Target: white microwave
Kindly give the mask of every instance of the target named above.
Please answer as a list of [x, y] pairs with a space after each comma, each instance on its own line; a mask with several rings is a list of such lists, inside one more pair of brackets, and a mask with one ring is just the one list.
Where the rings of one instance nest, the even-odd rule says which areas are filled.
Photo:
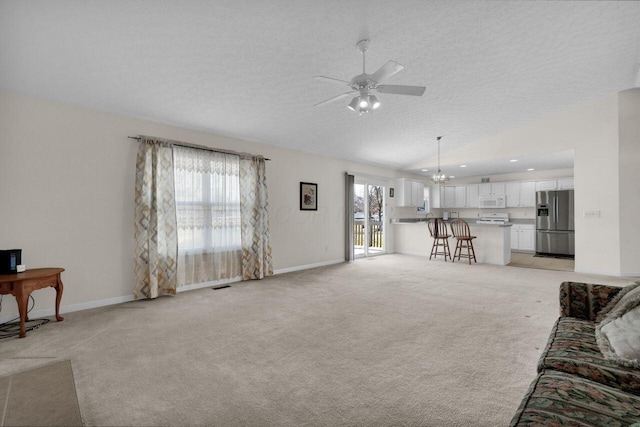
[[506, 208], [506, 195], [487, 195], [485, 196], [479, 196], [479, 208]]

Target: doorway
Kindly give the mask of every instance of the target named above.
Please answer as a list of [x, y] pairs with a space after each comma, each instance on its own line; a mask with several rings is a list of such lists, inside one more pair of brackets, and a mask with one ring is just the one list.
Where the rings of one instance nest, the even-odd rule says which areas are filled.
[[373, 183], [365, 181], [356, 180], [354, 187], [354, 204], [353, 208], [354, 216], [353, 239], [355, 257], [366, 257], [386, 253], [385, 244], [385, 228], [384, 223], [386, 218], [385, 193], [385, 186], [377, 183]]

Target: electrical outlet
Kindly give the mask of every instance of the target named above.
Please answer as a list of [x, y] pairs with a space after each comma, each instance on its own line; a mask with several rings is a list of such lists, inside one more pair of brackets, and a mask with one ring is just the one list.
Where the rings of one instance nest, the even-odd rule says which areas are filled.
[[598, 210], [594, 210], [590, 211], [584, 211], [583, 216], [584, 218], [588, 218], [593, 219], [602, 217], [601, 216], [601, 212]]

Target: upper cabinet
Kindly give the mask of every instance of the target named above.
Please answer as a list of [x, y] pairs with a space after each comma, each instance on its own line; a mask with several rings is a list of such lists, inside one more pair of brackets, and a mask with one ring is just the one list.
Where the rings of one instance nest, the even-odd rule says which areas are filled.
[[462, 208], [467, 207], [467, 186], [462, 185], [458, 186], [445, 186], [441, 188], [444, 194], [441, 207], [446, 208]]
[[411, 198], [412, 202], [418, 203], [415, 205], [417, 206], [422, 206], [424, 203], [424, 185], [422, 182], [416, 181], [411, 181], [411, 188], [412, 196]]
[[484, 183], [479, 185], [479, 196], [496, 195], [505, 195], [506, 189], [506, 183]]
[[559, 179], [558, 182], [558, 190], [563, 190], [574, 189], [574, 178], [565, 178], [563, 179]]
[[432, 208], [479, 208], [479, 196], [486, 196], [493, 195], [506, 196], [506, 207], [536, 207], [536, 191], [573, 189], [574, 178], [563, 178], [565, 179], [538, 181], [523, 181], [499, 183], [487, 183], [452, 186], [441, 186], [435, 185], [430, 187], [430, 203]]
[[574, 189], [574, 178], [564, 178], [556, 180], [552, 180], [538, 181], [536, 184], [536, 191], [566, 190]]
[[455, 188], [454, 207], [457, 208], [461, 208], [466, 207], [466, 186], [456, 186]]
[[438, 185], [433, 185], [429, 187], [429, 203], [431, 208], [444, 208], [444, 191], [442, 186]]
[[466, 208], [479, 208], [479, 185], [477, 184], [466, 185]]
[[506, 207], [535, 207], [535, 201], [536, 183], [532, 181], [526, 182], [512, 182], [506, 183]]
[[522, 182], [520, 196], [520, 207], [535, 207], [536, 203], [536, 183], [533, 181], [529, 181], [527, 182]]
[[394, 196], [395, 200], [395, 205], [399, 207], [416, 207], [424, 205], [424, 183], [417, 181], [403, 178], [401, 179], [397, 179], [395, 183], [395, 192]]
[[443, 189], [444, 191], [443, 208], [451, 208], [455, 206], [455, 187], [451, 186], [444, 186]]

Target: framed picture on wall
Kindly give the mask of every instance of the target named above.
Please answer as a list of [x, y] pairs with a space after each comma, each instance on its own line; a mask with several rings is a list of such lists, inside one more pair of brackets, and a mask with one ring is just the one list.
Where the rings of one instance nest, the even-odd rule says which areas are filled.
[[300, 182], [300, 210], [317, 211], [317, 183]]

